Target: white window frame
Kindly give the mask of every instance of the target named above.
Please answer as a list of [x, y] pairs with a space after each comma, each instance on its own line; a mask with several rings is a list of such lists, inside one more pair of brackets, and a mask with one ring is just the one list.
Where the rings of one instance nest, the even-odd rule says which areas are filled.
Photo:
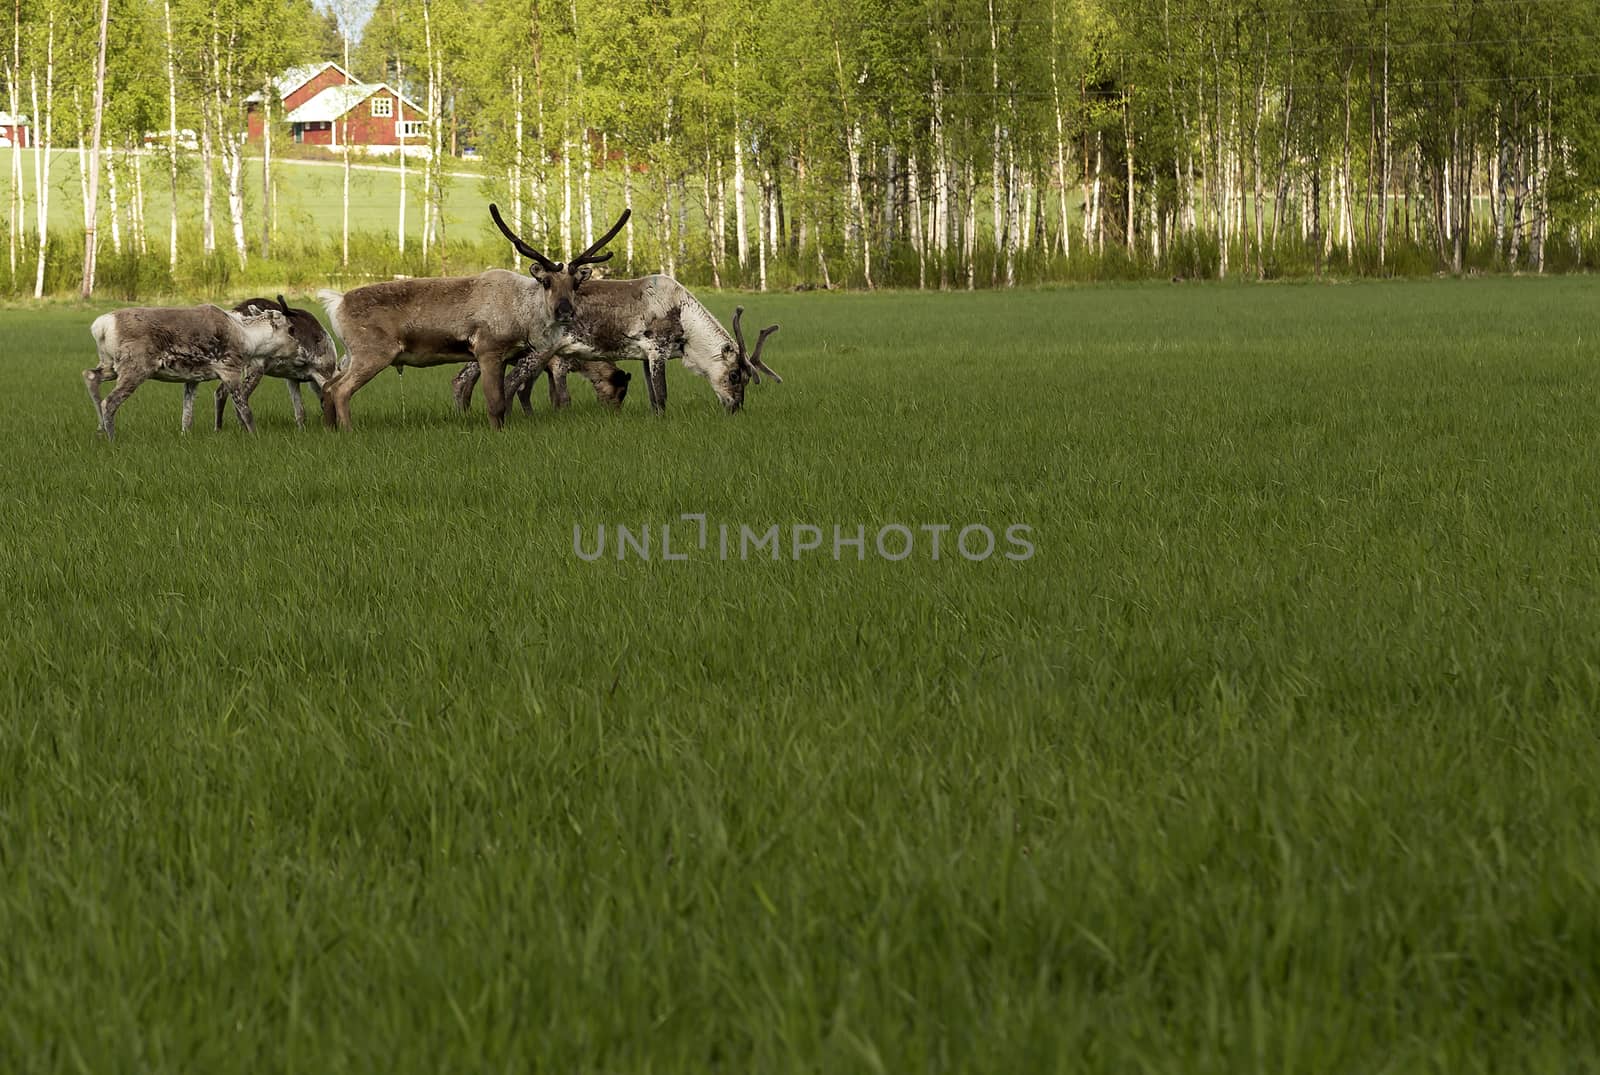
[[425, 121], [402, 120], [399, 123], [397, 135], [402, 138], [425, 138], [427, 134]]
[[394, 112], [393, 107], [393, 98], [386, 96], [375, 96], [370, 102], [370, 113], [373, 118], [391, 118]]

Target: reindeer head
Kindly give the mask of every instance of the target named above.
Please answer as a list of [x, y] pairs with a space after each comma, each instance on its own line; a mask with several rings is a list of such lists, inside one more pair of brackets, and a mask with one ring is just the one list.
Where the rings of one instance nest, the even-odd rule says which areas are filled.
[[331, 336], [308, 310], [292, 308], [280, 292], [275, 299], [255, 298], [245, 300], [232, 308], [239, 313], [248, 313], [252, 307], [259, 311], [279, 309], [289, 321], [290, 331], [300, 345], [292, 364], [280, 363], [274, 371], [279, 375], [291, 375], [297, 380], [309, 380], [317, 388], [333, 377], [337, 371], [338, 355]]
[[289, 320], [282, 311], [275, 309], [263, 309], [250, 304], [244, 312], [228, 311], [228, 316], [236, 322], [242, 336], [243, 348], [248, 356], [259, 359], [289, 359], [299, 354], [299, 344], [291, 332]]
[[[752, 381], [759, 384], [763, 373], [779, 384], [783, 379], [761, 360], [761, 352], [766, 340], [781, 327], [775, 324], [760, 330], [754, 350], [747, 353], [741, 323], [744, 308], [740, 306], [735, 309], [732, 328], [738, 349], [730, 355], [731, 362], [725, 366], [723, 377], [712, 381], [728, 412], [735, 413], [742, 407], [746, 385]], [[725, 347], [725, 353], [732, 349]]]
[[553, 322], [564, 326], [570, 324], [576, 316], [576, 297], [580, 288], [592, 275], [591, 265], [610, 260], [612, 253], [597, 254], [618, 234], [632, 213], [626, 209], [613, 227], [588, 248], [565, 264], [551, 260], [509, 229], [495, 205], [490, 204], [490, 214], [495, 224], [518, 252], [531, 260], [530, 274], [541, 283], [546, 292]]

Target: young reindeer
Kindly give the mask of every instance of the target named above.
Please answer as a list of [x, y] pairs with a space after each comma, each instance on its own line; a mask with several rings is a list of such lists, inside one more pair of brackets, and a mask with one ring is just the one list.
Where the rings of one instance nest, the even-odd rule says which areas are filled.
[[[225, 311], [213, 305], [178, 308], [128, 308], [98, 316], [89, 327], [97, 345], [98, 365], [82, 374], [101, 429], [113, 440], [116, 411], [146, 379], [186, 384], [185, 431], [192, 416], [192, 387], [200, 382], [221, 379], [247, 432], [255, 430], [243, 384], [248, 374], [267, 362], [292, 358], [299, 348], [283, 312], [252, 307], [245, 313]], [[118, 380], [118, 386], [102, 404], [99, 388], [106, 380]]]
[[[732, 337], [684, 285], [661, 274], [628, 280], [589, 280], [587, 270], [573, 285], [577, 312], [562, 325], [563, 334], [552, 342], [550, 352], [524, 353], [518, 362], [517, 382], [532, 382], [548, 363], [554, 399], [565, 397], [564, 377], [570, 362], [610, 356], [606, 350], [612, 340], [641, 338], [646, 324], [661, 317], [676, 316], [681, 322], [683, 338], [682, 357], [685, 367], [708, 380], [728, 413], [736, 413], [743, 405], [746, 385], [765, 374], [780, 384], [783, 379], [760, 359], [761, 344], [778, 328], [777, 324], [761, 331], [755, 351], [747, 353], [742, 336]], [[658, 355], [647, 360], [652, 409], [661, 414], [666, 407], [665, 358]], [[508, 229], [495, 207], [491, 206], [491, 217], [508, 240], [525, 256], [542, 259], [542, 255]]]
[[[245, 398], [249, 399], [263, 375], [283, 378], [286, 382], [296, 427], [304, 430], [304, 407], [300, 389], [303, 383], [308, 383], [320, 402], [324, 384], [335, 375], [337, 368], [337, 353], [331, 338], [316, 317], [308, 310], [290, 307], [280, 293], [276, 299], [276, 305], [289, 321], [290, 330], [300, 347], [293, 358], [268, 360], [260, 369], [247, 373], [243, 387]], [[218, 386], [215, 398], [215, 429], [221, 430], [228, 397], [224, 386]], [[234, 311], [243, 313], [252, 307], [262, 310], [274, 309], [273, 299], [253, 298], [235, 305]], [[184, 403], [184, 430], [190, 429], [195, 385], [186, 387]]]
[[496, 268], [471, 277], [410, 279], [370, 284], [343, 294], [328, 289], [317, 293], [348, 353], [348, 365], [329, 382], [322, 395], [325, 426], [351, 429], [349, 398], [387, 366], [433, 366], [472, 358], [483, 377], [490, 425], [500, 430], [506, 410], [503, 382], [505, 364], [525, 353], [543, 354], [553, 348], [576, 315], [576, 293], [593, 272], [587, 266], [610, 259], [611, 253], [597, 254], [620, 230], [629, 215], [625, 213], [609, 231], [565, 266], [533, 251], [529, 277]]
[[[570, 330], [573, 336], [593, 341], [597, 352], [605, 355], [607, 360], [580, 360], [572, 364], [589, 379], [595, 380], [595, 366], [613, 370], [612, 378], [623, 378], [623, 389], [630, 375], [618, 369], [613, 363], [624, 360], [642, 360], [648, 369], [662, 367], [669, 358], [681, 358], [686, 340], [677, 310], [647, 322], [636, 334], [624, 336], [608, 335], [605, 327], [586, 324], [580, 303], [580, 313]], [[548, 372], [551, 403], [558, 410], [571, 404], [565, 388], [565, 368], [557, 375], [553, 361], [542, 361], [531, 355], [515, 364], [507, 376], [504, 390], [507, 399], [519, 398], [526, 413], [531, 413], [531, 391], [539, 376]], [[453, 392], [458, 409], [465, 411], [478, 376], [477, 366], [468, 364], [453, 379]]]

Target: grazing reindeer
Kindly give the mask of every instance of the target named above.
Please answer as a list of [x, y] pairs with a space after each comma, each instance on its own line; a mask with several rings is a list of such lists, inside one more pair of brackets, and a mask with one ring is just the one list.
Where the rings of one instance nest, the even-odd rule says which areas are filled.
[[[756, 350], [747, 354], [741, 334], [736, 341], [682, 284], [662, 274], [630, 280], [588, 280], [587, 270], [572, 286], [577, 311], [562, 324], [563, 334], [552, 342], [553, 354], [523, 353], [518, 367], [530, 367], [518, 378], [531, 382], [548, 362], [554, 399], [565, 398], [564, 380], [567, 362], [606, 355], [606, 341], [640, 337], [647, 322], [672, 314], [680, 318], [684, 340], [682, 355], [684, 366], [708, 380], [729, 414], [737, 412], [743, 404], [746, 383], [759, 381], [763, 373], [780, 383], [783, 379], [760, 360], [761, 343], [779, 327], [775, 325], [761, 331]], [[665, 359], [649, 361], [649, 386], [652, 408], [659, 413], [666, 408]], [[495, 224], [518, 251], [557, 273], [559, 269], [507, 227], [495, 206], [489, 207]]]
[[[611, 360], [635, 359], [644, 361], [648, 370], [654, 365], [663, 366], [668, 359], [682, 356], [686, 339], [678, 312], [674, 310], [645, 324], [637, 334], [624, 336], [608, 335], [605, 327], [586, 324], [582, 312], [574, 325], [574, 335], [595, 341], [597, 350]], [[551, 404], [558, 410], [571, 404], [565, 389], [565, 367], [557, 374], [554, 359], [542, 363], [530, 354], [517, 363], [505, 382], [505, 397], [520, 399], [525, 412], [531, 413], [531, 393], [534, 384], [542, 374], [548, 373]], [[467, 364], [452, 381], [457, 408], [466, 411], [478, 375], [477, 366]], [[629, 374], [617, 369], [612, 361], [580, 360], [572, 364], [588, 378], [595, 380], [594, 367], [603, 366], [614, 371], [611, 377], [622, 377], [624, 392]]]
[[491, 428], [502, 428], [506, 407], [503, 389], [504, 364], [522, 354], [547, 352], [555, 345], [576, 315], [575, 296], [593, 271], [587, 266], [607, 260], [612, 254], [597, 254], [620, 230], [629, 215], [626, 211], [609, 231], [565, 266], [522, 244], [518, 247], [535, 262], [526, 277], [499, 268], [470, 277], [398, 280], [367, 285], [343, 294], [326, 290], [318, 294], [348, 352], [349, 364], [328, 383], [323, 396], [324, 424], [350, 429], [349, 399], [355, 392], [387, 366], [432, 366], [472, 358], [482, 374]]
[[[263, 375], [285, 379], [297, 428], [304, 429], [304, 407], [300, 389], [302, 383], [309, 383], [320, 403], [324, 384], [336, 374], [337, 354], [331, 338], [316, 317], [308, 310], [291, 308], [280, 293], [275, 303], [288, 319], [291, 332], [300, 346], [298, 352], [293, 358], [268, 360], [260, 369], [247, 374], [243, 390], [247, 401]], [[215, 398], [215, 429], [221, 430], [227, 401], [226, 388], [219, 384]], [[253, 298], [237, 304], [233, 310], [243, 313], [252, 307], [262, 310], [274, 309], [273, 299]], [[184, 430], [190, 427], [195, 384], [186, 387], [184, 405]]]
[[[193, 385], [220, 377], [246, 430], [254, 433], [253, 417], [242, 385], [250, 372], [269, 361], [286, 360], [296, 355], [299, 346], [282, 311], [250, 308], [245, 314], [206, 305], [182, 308], [128, 308], [99, 316], [89, 327], [97, 345], [98, 365], [82, 374], [101, 429], [113, 440], [115, 413], [140, 384], [149, 379]], [[106, 380], [118, 380], [118, 386], [103, 403], [100, 398], [99, 387]], [[192, 418], [192, 392], [186, 390], [185, 430]]]

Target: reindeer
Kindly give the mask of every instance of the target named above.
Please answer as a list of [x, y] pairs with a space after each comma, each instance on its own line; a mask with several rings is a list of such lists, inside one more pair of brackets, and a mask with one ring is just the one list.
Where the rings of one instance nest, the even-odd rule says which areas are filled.
[[[289, 321], [281, 311], [250, 307], [244, 314], [206, 305], [180, 308], [128, 308], [99, 316], [89, 327], [97, 345], [98, 365], [82, 373], [101, 430], [113, 440], [116, 410], [147, 379], [195, 385], [203, 381], [221, 379], [247, 432], [254, 432], [253, 418], [243, 384], [247, 376], [266, 362], [291, 359], [300, 347], [291, 332]], [[99, 388], [105, 380], [118, 380], [118, 386], [102, 404]], [[192, 420], [192, 391], [186, 390], [185, 431]]]
[[534, 252], [529, 277], [496, 268], [471, 277], [398, 280], [362, 286], [344, 294], [329, 290], [317, 293], [348, 353], [348, 365], [327, 384], [323, 396], [324, 425], [350, 429], [349, 397], [387, 366], [432, 366], [471, 358], [481, 370], [491, 429], [501, 429], [507, 407], [503, 389], [504, 364], [527, 352], [542, 354], [552, 350], [576, 315], [575, 295], [592, 273], [590, 266], [613, 256], [596, 253], [614, 238], [628, 218], [626, 211], [609, 231], [565, 266]]
[[[586, 323], [582, 311], [573, 326], [573, 336], [595, 340], [597, 349], [611, 360], [631, 359], [644, 361], [648, 370], [654, 363], [663, 366], [668, 359], [681, 358], [686, 340], [677, 310], [646, 323], [637, 334], [625, 336], [607, 335], [605, 327]], [[505, 381], [504, 393], [507, 399], [520, 399], [525, 413], [531, 413], [531, 391], [539, 376], [548, 372], [551, 405], [559, 410], [571, 404], [565, 389], [565, 368], [558, 377], [553, 360], [540, 365], [532, 360], [517, 363]], [[452, 387], [457, 408], [464, 411], [468, 408], [472, 390], [478, 378], [478, 367], [468, 363], [454, 378]], [[627, 379], [630, 375], [618, 369], [612, 361], [580, 360], [572, 364], [593, 382], [595, 366], [613, 370], [612, 377]]]
[[[641, 338], [645, 323], [674, 314], [681, 321], [683, 338], [682, 359], [685, 367], [708, 380], [729, 414], [742, 408], [746, 384], [767, 375], [780, 384], [783, 379], [760, 359], [761, 347], [778, 325], [761, 330], [755, 349], [747, 353], [742, 333], [729, 334], [716, 319], [682, 284], [662, 274], [629, 280], [590, 280], [586, 269], [580, 278], [574, 275], [572, 289], [577, 311], [562, 324], [562, 334], [547, 351], [524, 352], [518, 359], [517, 383], [531, 383], [547, 365], [552, 381], [552, 399], [565, 398], [564, 379], [569, 362], [608, 356], [609, 341]], [[551, 262], [508, 228], [493, 204], [490, 214], [498, 228], [517, 250], [552, 276], [561, 276], [562, 265]], [[665, 358], [658, 355], [646, 360], [651, 406], [656, 413], [664, 413], [666, 401]], [[614, 235], [628, 216], [627, 211], [610, 234]], [[573, 275], [576, 260], [566, 270]]]
[[[337, 354], [331, 338], [316, 317], [308, 310], [291, 308], [280, 293], [275, 301], [288, 320], [291, 332], [299, 344], [298, 354], [289, 359], [273, 359], [246, 374], [242, 390], [246, 399], [250, 398], [263, 374], [285, 379], [297, 428], [304, 429], [304, 408], [300, 388], [302, 383], [309, 383], [320, 403], [324, 383], [336, 374]], [[184, 391], [183, 430], [188, 431], [191, 427], [194, 396], [198, 386], [190, 383]], [[215, 430], [221, 430], [228, 396], [225, 386], [218, 385], [215, 398]], [[237, 304], [233, 310], [243, 313], [250, 309], [269, 310], [274, 308], [273, 299], [253, 298]]]

